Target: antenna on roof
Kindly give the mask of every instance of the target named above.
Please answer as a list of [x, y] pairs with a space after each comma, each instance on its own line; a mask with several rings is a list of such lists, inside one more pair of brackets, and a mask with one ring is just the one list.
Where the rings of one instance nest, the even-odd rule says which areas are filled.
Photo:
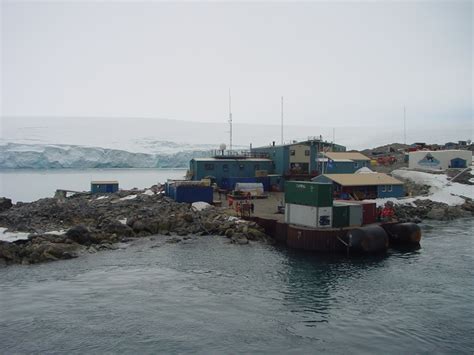
[[231, 101], [231, 91], [229, 87], [229, 120], [230, 132], [229, 130], [230, 135], [230, 139], [229, 150], [232, 151], [232, 118]]
[[284, 143], [283, 126], [283, 104], [284, 106], [283, 99], [283, 95], [281, 98], [281, 145], [285, 144]]

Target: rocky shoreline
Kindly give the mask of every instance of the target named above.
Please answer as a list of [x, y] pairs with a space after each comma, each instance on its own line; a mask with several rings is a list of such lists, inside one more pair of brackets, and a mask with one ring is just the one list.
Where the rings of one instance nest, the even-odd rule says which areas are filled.
[[67, 198], [46, 198], [30, 203], [18, 203], [12, 206], [8, 199], [0, 200], [0, 225], [12, 232], [30, 232], [28, 239], [18, 240], [12, 242], [0, 241], [0, 265], [18, 264], [30, 264], [76, 257], [83, 253], [116, 248], [114, 244], [154, 235], [162, 237], [167, 243], [177, 243], [192, 236], [221, 235], [227, 238], [230, 243], [247, 244], [251, 241], [274, 243], [256, 223], [242, 220], [228, 215], [224, 210], [211, 207], [199, 211], [188, 204], [178, 203], [152, 190], [131, 190], [105, 195], [78, 194]]
[[[159, 193], [155, 188], [144, 190], [131, 190], [103, 195], [79, 194], [69, 197], [44, 198], [34, 202], [12, 204], [9, 199], [0, 198], [0, 226], [12, 232], [29, 232], [29, 238], [10, 242], [0, 240], [0, 266], [12, 264], [31, 264], [49, 261], [74, 258], [83, 253], [94, 253], [101, 250], [116, 249], [116, 244], [144, 237], [155, 236], [168, 243], [177, 243], [190, 238], [208, 235], [218, 235], [228, 238], [229, 242], [241, 245], [256, 241], [273, 244], [274, 240], [264, 233], [264, 229], [253, 222], [241, 220], [228, 214], [226, 209], [211, 206], [201, 210], [184, 203], [177, 203]], [[466, 202], [458, 207], [423, 199], [419, 199], [410, 204], [398, 204], [394, 206], [397, 218], [401, 221], [420, 222], [425, 219], [440, 220], [448, 220], [474, 216], [474, 201], [465, 197]]]

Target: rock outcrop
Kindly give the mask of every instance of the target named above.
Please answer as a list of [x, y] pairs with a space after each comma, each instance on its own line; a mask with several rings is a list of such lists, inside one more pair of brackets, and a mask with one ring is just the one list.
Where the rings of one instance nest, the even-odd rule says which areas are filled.
[[[27, 264], [73, 258], [84, 252], [94, 252], [99, 250], [113, 248], [114, 243], [140, 237], [160, 235], [169, 242], [178, 242], [188, 235], [221, 235], [227, 237], [230, 243], [242, 245], [247, 244], [251, 241], [273, 242], [255, 222], [244, 221], [226, 214], [224, 210], [213, 207], [197, 210], [184, 203], [177, 203], [160, 194], [144, 194], [142, 190], [130, 190], [101, 196], [97, 195], [82, 194], [60, 199], [48, 198], [29, 203], [18, 203], [0, 213], [0, 226], [5, 227], [12, 231], [30, 232], [29, 240], [20, 240], [13, 242], [0, 242], [0, 264], [22, 263]], [[66, 231], [63, 235], [56, 231]]]

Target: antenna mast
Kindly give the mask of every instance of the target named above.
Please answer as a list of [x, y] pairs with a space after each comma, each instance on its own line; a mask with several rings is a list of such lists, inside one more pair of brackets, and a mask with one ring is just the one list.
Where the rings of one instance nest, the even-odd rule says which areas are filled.
[[406, 108], [404, 105], [404, 143], [406, 146]]
[[230, 135], [230, 139], [229, 150], [232, 151], [232, 118], [231, 101], [231, 91], [229, 87], [229, 121], [230, 132], [229, 130]]
[[283, 99], [283, 95], [281, 98], [281, 145], [285, 144], [284, 143], [283, 126], [283, 104], [284, 106]]

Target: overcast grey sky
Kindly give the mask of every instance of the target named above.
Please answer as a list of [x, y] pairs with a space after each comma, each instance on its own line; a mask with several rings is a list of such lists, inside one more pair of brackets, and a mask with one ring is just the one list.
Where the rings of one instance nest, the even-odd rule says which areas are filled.
[[473, 71], [473, 8], [472, 1], [406, 1], [266, 3], [88, 2], [48, 2], [2, 1], [2, 66], [2, 115], [55, 116], [156, 117], [195, 121], [221, 122], [226, 120], [228, 87], [232, 89], [234, 121], [251, 123], [279, 123], [281, 95], [285, 96], [285, 116], [287, 124], [304, 125], [399, 125], [405, 104], [411, 126], [458, 124], [465, 138], [466, 123], [472, 131], [473, 101], [472, 91]]

